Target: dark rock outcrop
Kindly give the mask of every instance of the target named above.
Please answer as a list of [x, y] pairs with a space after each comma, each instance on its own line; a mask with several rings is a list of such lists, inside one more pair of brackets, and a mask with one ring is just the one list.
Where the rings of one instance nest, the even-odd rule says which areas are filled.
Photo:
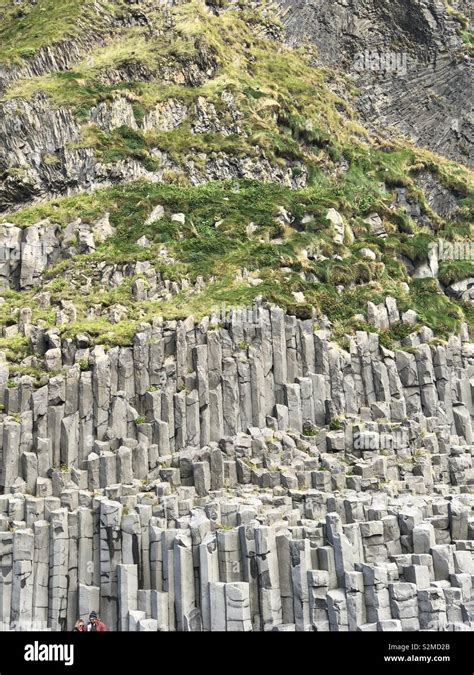
[[[279, 0], [282, 18], [290, 42], [298, 46], [305, 38], [316, 45], [322, 63], [338, 68], [352, 76], [360, 90], [356, 103], [364, 121], [380, 131], [407, 136], [417, 143], [453, 159], [473, 165], [472, 144], [474, 137], [474, 128], [472, 118], [472, 96], [467, 95], [472, 89], [472, 63], [459, 35], [460, 25], [441, 0], [338, 0], [329, 3], [324, 0]], [[373, 56], [388, 55], [394, 59], [393, 67], [374, 64]], [[359, 67], [362, 59], [366, 67]]]

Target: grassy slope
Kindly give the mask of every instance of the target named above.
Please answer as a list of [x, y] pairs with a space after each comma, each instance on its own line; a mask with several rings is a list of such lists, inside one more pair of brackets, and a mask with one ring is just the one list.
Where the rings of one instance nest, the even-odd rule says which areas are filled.
[[21, 5], [14, 5], [11, 0], [0, 0], [0, 63], [21, 63], [21, 59], [32, 57], [43, 46], [50, 45], [65, 39], [77, 36], [86, 23], [92, 27], [99, 17], [93, 7], [98, 4], [93, 0], [42, 0], [35, 4], [25, 3]]
[[[71, 72], [54, 74], [13, 83], [6, 97], [29, 96], [42, 89], [57, 103], [72, 106], [84, 123], [84, 143], [93, 145], [103, 162], [133, 156], [145, 164], [151, 161], [150, 148], [159, 147], [179, 163], [201, 151], [209, 154], [224, 151], [250, 157], [260, 148], [274, 165], [296, 162], [309, 167], [310, 183], [305, 190], [291, 190], [279, 185], [249, 181], [222, 182], [195, 187], [184, 184], [159, 185], [140, 182], [61, 199], [27, 209], [3, 219], [25, 225], [46, 217], [64, 224], [79, 216], [89, 222], [108, 210], [117, 229], [116, 236], [91, 257], [117, 262], [140, 258], [155, 261], [157, 248], [163, 241], [177, 262], [164, 270], [166, 278], [216, 276], [201, 295], [182, 294], [165, 303], [134, 303], [128, 283], [100, 297], [104, 305], [120, 302], [129, 308], [128, 320], [114, 327], [105, 319], [85, 320], [86, 307], [96, 300], [97, 289], [81, 296], [61, 277], [66, 269], [87, 268], [89, 257], [76, 258], [53, 267], [47, 276], [54, 303], [66, 298], [76, 301], [79, 315], [78, 324], [61, 329], [69, 335], [80, 329], [89, 331], [97, 342], [128, 343], [138, 321], [160, 314], [166, 317], [202, 316], [218, 305], [246, 304], [259, 294], [297, 313], [327, 313], [341, 339], [345, 332], [364, 327], [352, 317], [365, 310], [367, 300], [381, 301], [388, 293], [397, 297], [402, 309], [415, 308], [421, 324], [429, 325], [442, 337], [457, 329], [462, 318], [472, 322], [472, 309], [449, 300], [432, 280], [411, 281], [397, 258], [398, 251], [422, 260], [435, 232], [422, 230], [393, 204], [393, 188], [404, 185], [429, 217], [437, 236], [462, 239], [471, 235], [469, 199], [473, 179], [466, 169], [402, 142], [389, 144], [369, 137], [357, 121], [347, 103], [332, 92], [326, 82], [333, 74], [310, 67], [310, 54], [290, 50], [260, 35], [263, 27], [273, 26], [268, 16], [263, 23], [254, 10], [211, 16], [195, 1], [172, 9], [174, 28], [149, 40], [145, 29], [135, 28], [114, 35], [105, 47], [97, 48]], [[221, 91], [231, 90], [243, 115], [244, 135], [192, 134], [189, 124], [168, 133], [143, 134], [122, 128], [107, 135], [86, 122], [90, 106], [125, 89], [132, 97], [137, 118], [170, 95], [191, 104], [201, 94], [219, 106]], [[432, 212], [416, 185], [413, 174], [425, 166], [465, 199], [456, 222], [445, 221]], [[214, 54], [219, 67], [216, 76], [198, 87], [162, 83], [159, 73], [164, 65], [179, 68], [201, 50]], [[120, 86], [104, 84], [104, 70], [136, 59], [158, 74], [147, 82], [126, 82]], [[342, 212], [356, 235], [356, 242], [335, 246], [332, 231], [324, 217], [331, 206]], [[0, 321], [8, 321], [14, 306], [34, 306], [33, 293], [7, 293], [0, 309]], [[390, 236], [383, 240], [369, 236], [363, 217], [376, 210], [383, 218]], [[27, 352], [24, 338], [0, 339], [0, 346], [17, 359]], [[164, 205], [167, 216], [156, 225], [144, 227], [144, 220], [157, 203]], [[339, 258], [317, 263], [307, 261], [301, 252], [312, 248]], [[442, 267], [443, 280], [457, 279], [467, 271], [455, 263]], [[242, 266], [263, 281], [259, 286], [237, 278]], [[282, 227], [276, 218], [282, 206], [294, 217], [291, 227]], [[396, 327], [383, 338], [389, 347], [405, 332], [404, 327]], [[145, 251], [134, 244], [143, 233], [152, 240], [152, 247]], [[179, 226], [169, 218], [174, 211], [186, 213], [186, 226]], [[54, 312], [34, 310], [34, 317], [52, 324]], [[358, 251], [369, 246], [377, 255], [375, 262], [362, 258]], [[303, 280], [302, 271], [313, 272], [321, 282], [316, 284]], [[297, 306], [291, 292], [304, 292], [306, 303]], [[249, 240], [245, 227], [252, 221], [259, 228]], [[150, 16], [154, 26], [161, 27], [161, 13]], [[349, 169], [337, 176], [335, 170], [342, 160]], [[49, 10], [48, 0], [40, 0], [36, 8]], [[312, 223], [301, 225], [304, 215], [313, 216]], [[410, 293], [403, 291], [400, 282], [410, 282]], [[347, 287], [342, 295], [334, 288], [341, 283]], [[41, 38], [54, 39], [41, 29]]]

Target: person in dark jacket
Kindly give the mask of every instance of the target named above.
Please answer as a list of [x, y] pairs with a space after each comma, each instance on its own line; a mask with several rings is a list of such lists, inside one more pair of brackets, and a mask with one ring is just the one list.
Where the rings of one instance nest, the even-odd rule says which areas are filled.
[[86, 628], [85, 623], [83, 619], [79, 619], [76, 623], [74, 628], [74, 632], [86, 632]]
[[107, 630], [105, 623], [101, 621], [96, 612], [92, 610], [89, 617], [89, 622], [87, 626], [87, 631], [96, 631], [103, 632]]

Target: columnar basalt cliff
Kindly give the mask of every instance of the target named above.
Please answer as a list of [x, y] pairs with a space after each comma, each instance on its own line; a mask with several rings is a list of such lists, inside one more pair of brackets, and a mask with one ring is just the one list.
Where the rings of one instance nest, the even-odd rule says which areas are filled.
[[[8, 366], [3, 367], [0, 518], [2, 623], [24, 629], [40, 626], [71, 630], [77, 617], [98, 609], [110, 628], [118, 630], [468, 630], [472, 618], [473, 486], [471, 413], [474, 346], [465, 337], [453, 338], [445, 345], [430, 346], [417, 334], [417, 346], [395, 353], [380, 346], [377, 333], [358, 332], [346, 352], [330, 341], [330, 332], [285, 314], [281, 309], [257, 306], [199, 322], [161, 322], [142, 326], [131, 348], [89, 349], [80, 338], [67, 344], [45, 345], [44, 360], [50, 369], [64, 371], [36, 390], [27, 375], [6, 384]], [[399, 312], [390, 297], [379, 313]]]
[[[0, 631], [69, 630], [95, 610], [111, 631], [471, 631], [474, 626], [474, 260], [470, 150], [472, 123], [464, 107], [470, 62], [468, 6], [439, 0], [321, 2], [228, 0], [73, 0], [0, 0]], [[406, 73], [354, 68], [358, 54], [407, 53]]]

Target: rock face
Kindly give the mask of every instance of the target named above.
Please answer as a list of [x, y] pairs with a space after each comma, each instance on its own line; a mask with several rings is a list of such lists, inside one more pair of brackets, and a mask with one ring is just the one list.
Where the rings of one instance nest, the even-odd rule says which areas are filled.
[[[459, 35], [460, 24], [453, 12], [449, 12], [445, 3], [435, 0], [376, 0], [339, 0], [329, 3], [319, 0], [309, 3], [304, 0], [279, 0], [283, 22], [290, 42], [300, 44], [303, 36], [315, 44], [322, 62], [341, 69], [353, 76], [361, 90], [358, 107], [366, 122], [381, 130], [393, 129], [395, 133], [407, 135], [420, 145], [428, 147], [449, 157], [472, 165], [473, 158], [470, 149], [473, 140], [472, 105], [466, 105], [465, 93], [471, 89], [471, 70], [468, 56]], [[397, 36], [394, 49], [393, 35]]]
[[[38, 389], [26, 375], [0, 387], [3, 408], [0, 439], [0, 619], [5, 629], [71, 630], [77, 617], [96, 610], [112, 630], [208, 631], [295, 630], [469, 630], [473, 616], [474, 526], [472, 411], [473, 345], [457, 337], [435, 347], [421, 341], [408, 352], [383, 349], [376, 334], [358, 332], [346, 352], [331, 341], [330, 333], [276, 309], [259, 305], [203, 321], [144, 323], [131, 348], [88, 349], [83, 335], [67, 346], [59, 340], [44, 355], [62, 371]], [[398, 310], [390, 298], [384, 311], [394, 319]], [[90, 370], [73, 364], [88, 359]]]
[[148, 172], [137, 162], [129, 159], [119, 161], [111, 165], [105, 165], [96, 160], [93, 149], [80, 147], [80, 126], [70, 109], [64, 106], [57, 108], [43, 94], [39, 94], [30, 101], [15, 99], [0, 104], [0, 171], [2, 175], [0, 181], [0, 211], [4, 212], [22, 203], [91, 188], [104, 184], [150, 176]]
[[64, 231], [57, 225], [45, 220], [22, 229], [10, 223], [1, 223], [0, 228], [0, 285], [6, 288], [10, 287], [20, 290], [26, 290], [41, 283], [43, 273], [49, 265], [63, 258], [71, 257], [79, 253], [91, 253], [96, 250], [96, 245], [103, 242], [113, 234], [114, 230], [109, 221], [109, 214], [106, 214], [93, 225], [82, 223], [79, 219], [68, 224]]
[[16, 203], [35, 197], [43, 197], [51, 192], [50, 186], [65, 182], [70, 189], [91, 178], [92, 155], [89, 149], [71, 149], [69, 145], [79, 141], [79, 127], [71, 112], [63, 107], [55, 110], [44, 96], [39, 95], [31, 102], [13, 100], [0, 104], [0, 170], [3, 174], [0, 189], [1, 211], [5, 210]]
[[[30, 100], [16, 98], [0, 103], [0, 212], [12, 209], [22, 203], [56, 195], [85, 190], [101, 185], [144, 178], [154, 181], [162, 181], [163, 168], [171, 168], [165, 162], [162, 170], [148, 171], [138, 162], [131, 159], [105, 164], [98, 160], [93, 149], [89, 147], [81, 147], [81, 126], [72, 109], [65, 106], [57, 107], [44, 93], [39, 93]], [[125, 126], [133, 130], [139, 129], [130, 103], [126, 98], [118, 96], [114, 100], [100, 103], [90, 111], [90, 122], [102, 130], [109, 131]], [[162, 105], [146, 115], [140, 127], [145, 131], [171, 129], [169, 118], [178, 127], [188, 113], [186, 107], [176, 102], [174, 106], [167, 103], [169, 109]], [[263, 157], [261, 162], [248, 162], [245, 167], [257, 177], [259, 171], [273, 171], [269, 164]], [[233, 101], [223, 96], [229, 111], [233, 113]], [[245, 175], [246, 168], [236, 167], [237, 175]], [[200, 175], [200, 183], [211, 179], [205, 174]], [[215, 168], [209, 167], [209, 171], [215, 176]], [[235, 132], [234, 125], [227, 133]], [[196, 132], [205, 132], [204, 128]]]
[[[106, 185], [143, 179], [161, 183], [167, 171], [184, 171], [193, 185], [229, 178], [249, 178], [279, 182], [293, 188], [306, 186], [307, 170], [299, 161], [293, 165], [274, 166], [261, 150], [255, 157], [239, 157], [221, 152], [202, 163], [202, 156], [179, 165], [158, 149], [152, 151], [156, 166], [151, 171], [133, 157], [107, 163], [101, 162], [93, 147], [81, 147], [81, 125], [71, 109], [65, 106], [57, 107], [45, 94], [39, 93], [31, 100], [15, 99], [0, 103], [0, 212], [12, 210], [27, 202], [88, 190]], [[135, 118], [132, 106], [126, 98], [117, 95], [112, 101], [102, 102], [90, 110], [90, 122], [100, 130], [109, 132], [121, 128], [146, 132], [169, 131], [180, 126], [189, 116], [194, 134], [219, 133], [223, 137], [233, 134], [244, 134], [238, 123], [240, 116], [231, 93], [225, 90], [221, 96], [222, 110], [219, 116], [214, 106], [200, 96], [190, 112], [184, 104], [172, 98], [158, 105], [138, 123]]]

